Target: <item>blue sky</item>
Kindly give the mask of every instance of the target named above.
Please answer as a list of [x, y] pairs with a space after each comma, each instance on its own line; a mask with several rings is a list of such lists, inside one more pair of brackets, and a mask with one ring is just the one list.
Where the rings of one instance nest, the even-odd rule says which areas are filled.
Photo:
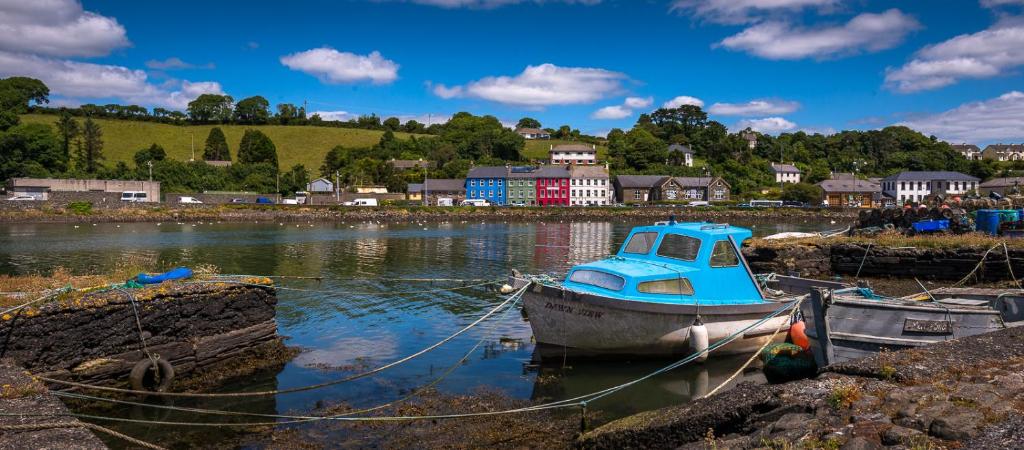
[[309, 103], [309, 109], [334, 119], [369, 113], [437, 121], [459, 111], [494, 115], [509, 123], [528, 115], [553, 128], [567, 123], [587, 133], [601, 134], [614, 127], [629, 128], [640, 114], [674, 100], [702, 103], [715, 119], [734, 129], [750, 126], [769, 133], [802, 129], [821, 132], [904, 123], [951, 141], [983, 143], [1024, 140], [1024, 29], [1023, 0], [923, 1], [888, 2], [844, 0], [546, 0], [417, 0], [252, 2], [202, 1], [150, 2], [53, 0], [29, 2], [0, 1], [0, 76], [29, 75], [49, 83], [55, 104], [122, 102], [179, 109], [201, 92], [225, 92], [237, 99], [260, 94], [272, 102]]

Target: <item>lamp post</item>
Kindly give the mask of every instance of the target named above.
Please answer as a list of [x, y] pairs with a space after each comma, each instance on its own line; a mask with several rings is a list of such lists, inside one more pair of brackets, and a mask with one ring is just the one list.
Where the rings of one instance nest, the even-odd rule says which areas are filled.
[[153, 181], [152, 172], [153, 164], [152, 160], [149, 160], [148, 162], [147, 160], [147, 164], [149, 172], [149, 181], [151, 182]]
[[191, 157], [190, 161], [195, 161], [195, 157], [194, 136], [194, 131], [190, 130], [186, 130], [185, 132], [190, 134], [191, 140]]

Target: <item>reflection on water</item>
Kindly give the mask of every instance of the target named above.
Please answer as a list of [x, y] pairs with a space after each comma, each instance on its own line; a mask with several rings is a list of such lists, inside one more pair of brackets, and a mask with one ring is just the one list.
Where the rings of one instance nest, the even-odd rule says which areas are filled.
[[[320, 276], [324, 281], [287, 281], [285, 285], [317, 292], [280, 290], [277, 318], [281, 335], [288, 337], [287, 344], [305, 350], [278, 373], [265, 373], [221, 388], [226, 391], [297, 387], [341, 378], [355, 367], [373, 367], [425, 348], [470, 323], [500, 302], [494, 293], [482, 288], [435, 290], [460, 286], [451, 282], [417, 283], [395, 281], [399, 278], [498, 279], [515, 267], [527, 273], [563, 273], [570, 266], [612, 254], [635, 223], [590, 221], [568, 223], [478, 223], [452, 222], [429, 224], [286, 224], [101, 224], [93, 225], [33, 224], [0, 225], [0, 274], [47, 273], [59, 265], [79, 273], [108, 271], [124, 260], [152, 261], [158, 266], [214, 264], [224, 273]], [[561, 399], [599, 390], [639, 377], [665, 365], [666, 361], [585, 363], [579, 361], [531, 370], [533, 347], [529, 325], [516, 312], [477, 328], [430, 353], [376, 376], [318, 390], [269, 398], [218, 400], [177, 399], [172, 404], [267, 413], [312, 410], [322, 398], [363, 408], [399, 398], [413, 388], [431, 383], [483, 338], [485, 345], [437, 385], [440, 392], [467, 393], [482, 387], [497, 388], [516, 398]], [[686, 366], [628, 389], [592, 406], [605, 411], [605, 419], [685, 401], [716, 385], [743, 362], [728, 359], [697, 366]], [[222, 431], [138, 427], [125, 429], [141, 438], [167, 445], [181, 444], [199, 435], [208, 443], [226, 437]], [[792, 223], [751, 224], [757, 236], [784, 231], [812, 231], [837, 227], [828, 223], [800, 222]], [[158, 412], [118, 406], [111, 410], [88, 408], [93, 412], [127, 417]], [[166, 420], [193, 420], [197, 417], [178, 415]], [[213, 421], [239, 418], [201, 417]]]

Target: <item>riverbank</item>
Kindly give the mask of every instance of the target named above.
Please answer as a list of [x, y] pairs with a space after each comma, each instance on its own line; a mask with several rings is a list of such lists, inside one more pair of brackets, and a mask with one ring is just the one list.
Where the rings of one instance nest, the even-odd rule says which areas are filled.
[[883, 352], [867, 358], [828, 367], [817, 378], [779, 385], [743, 384], [730, 391], [684, 405], [660, 409], [613, 421], [581, 436], [576, 443], [581, 448], [695, 448], [823, 448], [840, 449], [911, 448], [1013, 448], [1024, 445], [1024, 437], [1017, 427], [1024, 416], [1024, 329], [1012, 328], [1000, 331], [897, 352]]
[[838, 228], [856, 219], [857, 210], [783, 208], [667, 207], [604, 207], [568, 208], [454, 207], [406, 206], [383, 207], [216, 205], [143, 205], [113, 209], [92, 207], [88, 205], [70, 205], [66, 207], [54, 207], [43, 205], [18, 205], [0, 210], [0, 223], [93, 223], [116, 222], [346, 222], [383, 221], [387, 222], [477, 220], [498, 221], [575, 221], [598, 220], [666, 220], [671, 215], [676, 215], [679, 220], [727, 222], [731, 220], [835, 220]]

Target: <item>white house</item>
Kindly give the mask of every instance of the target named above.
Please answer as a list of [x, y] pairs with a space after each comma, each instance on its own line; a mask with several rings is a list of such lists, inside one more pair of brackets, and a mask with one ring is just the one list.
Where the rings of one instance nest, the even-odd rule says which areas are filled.
[[307, 184], [307, 191], [311, 193], [334, 193], [334, 185], [331, 181], [326, 178], [318, 178], [311, 181]]
[[550, 134], [542, 129], [536, 128], [518, 128], [514, 131], [524, 138], [529, 140], [540, 139], [550, 139]]
[[550, 163], [553, 165], [565, 165], [569, 164], [584, 165], [593, 165], [597, 163], [596, 152], [596, 146], [592, 145], [574, 144], [562, 144], [564, 145], [550, 146], [549, 153]]
[[573, 165], [570, 172], [570, 206], [604, 206], [613, 203], [614, 191], [611, 185], [607, 166], [583, 166]]
[[668, 147], [669, 155], [669, 163], [674, 162], [687, 167], [693, 167], [693, 159], [694, 151], [689, 146], [681, 144], [673, 144]]
[[951, 145], [952, 148], [962, 155], [965, 159], [970, 160], [978, 160], [982, 159], [982, 152], [980, 148], [976, 145], [963, 143], [964, 144], [955, 144]]
[[801, 179], [802, 171], [801, 171], [793, 165], [787, 164], [779, 164], [771, 163], [771, 169], [775, 175], [776, 183], [800, 183]]
[[920, 171], [916, 172], [903, 172], [881, 179], [883, 195], [893, 198], [899, 204], [910, 201], [920, 202], [927, 196], [932, 194], [951, 195], [958, 195], [976, 191], [979, 186], [980, 179], [972, 176], [957, 172], [939, 171]]
[[989, 144], [981, 153], [983, 159], [988, 159], [1000, 161], [1013, 161], [1024, 160], [1024, 144]]

